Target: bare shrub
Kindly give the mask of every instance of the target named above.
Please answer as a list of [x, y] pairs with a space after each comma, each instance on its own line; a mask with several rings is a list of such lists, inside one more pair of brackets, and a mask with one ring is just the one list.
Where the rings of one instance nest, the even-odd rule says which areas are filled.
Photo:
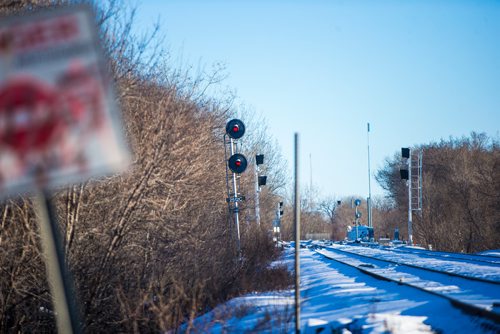
[[[230, 96], [213, 98], [206, 95], [207, 89], [225, 77], [220, 68], [205, 77], [192, 78], [190, 73], [168, 67], [168, 55], [158, 47], [155, 27], [149, 36], [136, 38], [132, 33], [134, 10], [123, 9], [121, 2], [110, 1], [104, 4], [94, 4], [104, 49], [110, 60], [110, 71], [116, 83], [118, 95], [123, 111], [124, 127], [133, 155], [132, 168], [126, 173], [70, 186], [57, 192], [53, 199], [63, 235], [65, 251], [83, 313], [84, 329], [88, 333], [113, 332], [156, 332], [176, 328], [182, 323], [190, 324], [195, 316], [208, 310], [227, 298], [252, 290], [285, 286], [287, 278], [284, 269], [268, 269], [268, 263], [278, 255], [267, 231], [271, 222], [259, 229], [251, 222], [244, 229], [242, 261], [238, 261], [226, 201], [224, 148], [222, 139], [226, 120], [234, 113]], [[38, 230], [30, 199], [26, 197], [4, 203], [1, 208], [0, 253], [0, 331], [55, 331], [54, 314], [40, 252]], [[33, 2], [16, 1], [0, 5], [0, 13], [9, 13], [17, 9], [38, 7]], [[248, 136], [253, 152], [259, 151], [259, 145], [266, 145], [269, 157], [279, 155], [265, 139], [253, 140]], [[271, 181], [271, 190], [263, 194], [263, 200], [278, 198], [273, 192], [282, 186]], [[251, 180], [244, 180], [241, 184], [248, 198], [252, 198]], [[242, 216], [250, 217], [253, 207], [251, 201], [242, 206]], [[271, 214], [264, 204], [263, 217]]]
[[[422, 215], [414, 214], [414, 234], [416, 242], [426, 245], [432, 244], [435, 249], [462, 252], [477, 252], [482, 250], [499, 248], [499, 223], [500, 219], [499, 204], [500, 183], [499, 178], [500, 153], [498, 139], [489, 138], [484, 134], [473, 133], [468, 137], [422, 145], [418, 148], [423, 150], [423, 206]], [[377, 180], [393, 200], [397, 211], [402, 219], [407, 208], [407, 194], [404, 183], [399, 178], [399, 156], [395, 155], [393, 159], [388, 159], [385, 167], [377, 173]]]

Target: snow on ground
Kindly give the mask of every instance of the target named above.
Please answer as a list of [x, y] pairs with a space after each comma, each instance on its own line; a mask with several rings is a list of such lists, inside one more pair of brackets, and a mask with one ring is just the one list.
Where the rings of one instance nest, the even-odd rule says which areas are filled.
[[[366, 247], [355, 247], [335, 244], [328, 247], [343, 250], [347, 250], [362, 255], [375, 256], [383, 260], [388, 260], [417, 266], [427, 268], [440, 270], [472, 277], [482, 278], [491, 280], [500, 281], [500, 270], [498, 265], [491, 264], [491, 265], [477, 263], [477, 264], [469, 262], [468, 263], [438, 258], [421, 257], [418, 253], [412, 254], [407, 254], [403, 256], [399, 253], [391, 252], [390, 249], [381, 249]], [[409, 247], [405, 247], [406, 249], [410, 249]]]
[[[484, 283], [480, 282], [467, 280], [460, 278], [433, 272], [422, 271], [421, 269], [399, 265], [377, 260], [382, 257], [368, 259], [364, 258], [358, 259], [347, 256], [343, 253], [338, 253], [330, 250], [334, 248], [324, 248], [316, 251], [319, 253], [338, 260], [360, 267], [373, 273], [382, 275], [393, 280], [407, 283], [413, 286], [419, 287], [428, 291], [432, 291], [447, 295], [452, 298], [461, 300], [492, 311], [495, 301], [500, 301], [500, 286], [492, 285], [486, 289]], [[500, 267], [496, 266], [496, 271], [500, 273]], [[462, 265], [462, 262], [456, 265]]]
[[[301, 333], [314, 333], [322, 327], [329, 329], [324, 332], [351, 333], [480, 333], [494, 332], [494, 328], [488, 327], [487, 323], [476, 318], [466, 315], [455, 309], [446, 301], [434, 296], [424, 296], [417, 290], [391, 282], [383, 281], [361, 274], [357, 269], [334, 262], [308, 249], [301, 249]], [[195, 333], [294, 333], [294, 290], [277, 292], [256, 293], [233, 299], [195, 320], [189, 329]], [[288, 249], [282, 261], [293, 271], [293, 249]]]
[[500, 249], [496, 250], [493, 250], [485, 251], [477, 253], [478, 255], [482, 255], [493, 256], [500, 257]]

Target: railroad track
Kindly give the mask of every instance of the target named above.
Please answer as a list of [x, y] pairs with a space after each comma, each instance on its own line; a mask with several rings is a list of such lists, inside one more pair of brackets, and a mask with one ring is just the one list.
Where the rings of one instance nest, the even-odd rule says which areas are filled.
[[354, 253], [349, 251], [332, 248], [317, 248], [316, 252], [329, 259], [357, 269], [364, 273], [380, 280], [391, 281], [447, 300], [455, 307], [469, 314], [488, 319], [500, 325], [500, 282], [485, 280], [475, 277], [465, 276], [439, 271], [435, 269], [424, 268]]
[[351, 246], [349, 247], [339, 245], [337, 246], [327, 247], [325, 249], [342, 251], [370, 258], [374, 258], [395, 264], [418, 268], [424, 268], [427, 270], [441, 273], [445, 272], [447, 275], [474, 279], [480, 281], [493, 284], [500, 285], [500, 267], [494, 264], [487, 264], [479, 262], [468, 261], [466, 262], [440, 258], [433, 258], [433, 261], [429, 261], [430, 256], [425, 256], [412, 252], [408, 252], [406, 256], [388, 249], [377, 249], [366, 247]]
[[429, 258], [439, 258], [447, 260], [459, 261], [467, 263], [484, 263], [500, 267], [500, 257], [486, 255], [468, 254], [455, 253], [436, 251], [431, 251], [415, 249], [409, 250], [402, 248], [394, 248], [389, 250], [392, 252], [410, 254], [422, 256]]

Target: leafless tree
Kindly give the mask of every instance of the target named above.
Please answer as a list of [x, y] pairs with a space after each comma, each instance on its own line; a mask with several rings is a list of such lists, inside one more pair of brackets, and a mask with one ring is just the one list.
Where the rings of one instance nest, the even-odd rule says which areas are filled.
[[[490, 138], [483, 134], [473, 133], [467, 137], [423, 145], [417, 148], [424, 151], [423, 168], [423, 209], [421, 215], [414, 215], [414, 233], [416, 241], [424, 245], [431, 245], [438, 249], [463, 252], [476, 252], [481, 250], [498, 248], [500, 215], [499, 208], [499, 159], [499, 148], [498, 139]], [[395, 155], [393, 159], [388, 159], [384, 168], [377, 173], [377, 180], [388, 193], [389, 197], [394, 201], [394, 209], [403, 218], [403, 213], [407, 208], [407, 196], [404, 183], [398, 179], [399, 156]]]

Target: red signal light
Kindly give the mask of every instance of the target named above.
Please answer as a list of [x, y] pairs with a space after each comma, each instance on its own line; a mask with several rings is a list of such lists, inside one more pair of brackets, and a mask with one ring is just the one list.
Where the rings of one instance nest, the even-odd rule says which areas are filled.
[[231, 156], [228, 161], [228, 166], [231, 171], [238, 174], [242, 173], [246, 170], [247, 164], [247, 160], [245, 156], [241, 154], [237, 153]]
[[226, 133], [230, 138], [234, 139], [238, 139], [242, 137], [244, 135], [245, 131], [245, 127], [244, 123], [240, 120], [238, 119], [234, 119], [229, 121], [226, 125]]

